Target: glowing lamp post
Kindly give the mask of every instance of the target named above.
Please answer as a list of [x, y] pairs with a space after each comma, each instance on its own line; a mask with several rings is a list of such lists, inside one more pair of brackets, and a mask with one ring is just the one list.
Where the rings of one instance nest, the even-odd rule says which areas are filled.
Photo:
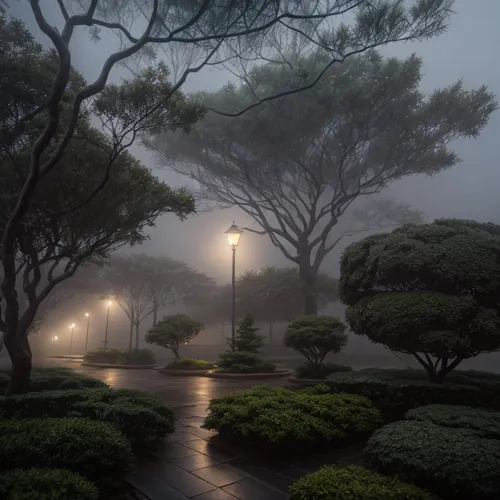
[[73, 323], [70, 325], [71, 333], [70, 338], [69, 351], [69, 355], [71, 355], [72, 346], [73, 340], [73, 332], [74, 334], [75, 323]]
[[88, 352], [87, 351], [88, 341], [89, 330], [90, 320], [90, 315], [89, 313], [85, 313], [87, 320], [86, 334], [85, 343], [84, 353]]
[[236, 248], [238, 244], [240, 238], [243, 231], [237, 226], [233, 223], [230, 228], [225, 232], [228, 238], [228, 242], [232, 250], [232, 313], [231, 336], [231, 347], [234, 352], [235, 349], [236, 323], [236, 253]]
[[105, 332], [104, 347], [104, 351], [108, 350], [107, 349], [108, 341], [108, 335], [109, 317], [109, 313], [112, 302], [109, 300], [107, 306], [107, 310], [106, 323]]

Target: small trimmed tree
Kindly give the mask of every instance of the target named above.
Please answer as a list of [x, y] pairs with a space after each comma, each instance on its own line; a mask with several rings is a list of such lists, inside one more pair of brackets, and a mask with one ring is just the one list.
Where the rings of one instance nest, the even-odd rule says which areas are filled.
[[[249, 313], [246, 313], [238, 324], [237, 335], [234, 343], [235, 351], [240, 351], [256, 354], [260, 348], [264, 345], [265, 336], [257, 335], [259, 328], [254, 326], [255, 321]], [[227, 342], [231, 342], [229, 338]]]
[[327, 354], [331, 352], [338, 353], [348, 340], [347, 334], [345, 334], [346, 326], [339, 318], [328, 316], [314, 316], [300, 316], [294, 319], [287, 327], [284, 338], [284, 342], [285, 346], [293, 349], [303, 355], [314, 370], [317, 371], [324, 361]]
[[459, 219], [442, 219], [430, 224], [420, 225], [408, 224], [390, 233], [371, 236], [351, 245], [345, 250], [341, 260], [340, 295], [342, 301], [349, 306], [346, 312], [346, 319], [354, 333], [367, 336], [373, 342], [382, 344], [392, 351], [413, 355], [426, 371], [431, 382], [442, 383], [445, 377], [464, 360], [485, 352], [491, 352], [500, 349], [500, 226]]
[[182, 345], [188, 343], [198, 335], [203, 328], [202, 323], [192, 319], [186, 315], [180, 314], [166, 316], [148, 331], [146, 335], [146, 343], [155, 344], [171, 350], [177, 360], [180, 360], [179, 350]]

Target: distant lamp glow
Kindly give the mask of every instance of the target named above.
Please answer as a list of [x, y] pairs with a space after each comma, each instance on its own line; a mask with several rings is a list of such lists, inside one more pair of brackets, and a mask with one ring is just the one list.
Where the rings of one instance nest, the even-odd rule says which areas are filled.
[[75, 327], [75, 323], [73, 323], [68, 327], [73, 328]]
[[238, 244], [240, 237], [243, 232], [239, 227], [234, 224], [234, 221], [230, 228], [224, 233], [227, 234], [228, 240], [229, 245], [233, 248], [235, 248]]
[[58, 340], [58, 336], [54, 336], [53, 338], [56, 342]]
[[85, 313], [85, 316], [88, 317], [89, 317], [89, 313]]
[[108, 301], [108, 306], [109, 308], [112, 304], [112, 301], [110, 301], [112, 300]]

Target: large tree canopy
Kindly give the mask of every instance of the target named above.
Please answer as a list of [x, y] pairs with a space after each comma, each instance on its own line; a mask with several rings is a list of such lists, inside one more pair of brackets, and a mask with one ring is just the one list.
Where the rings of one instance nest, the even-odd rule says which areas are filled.
[[[421, 60], [414, 55], [404, 60], [386, 59], [373, 51], [364, 55], [350, 58], [342, 65], [331, 67], [315, 87], [300, 94], [281, 98], [254, 109], [234, 121], [209, 112], [189, 136], [181, 134], [154, 137], [150, 142], [161, 164], [187, 175], [199, 182], [202, 196], [226, 206], [238, 206], [260, 226], [260, 230], [245, 228], [259, 234], [267, 234], [284, 255], [299, 266], [306, 295], [306, 313], [315, 313], [317, 309], [314, 299], [314, 280], [325, 257], [346, 233], [333, 231], [349, 206], [361, 197], [379, 192], [391, 182], [407, 175], [422, 174], [430, 175], [457, 164], [459, 157], [447, 147], [452, 140], [477, 136], [497, 106], [493, 96], [485, 87], [467, 91], [460, 82], [426, 95], [420, 92]], [[245, 84], [238, 87], [228, 86], [219, 92], [202, 96], [208, 106], [229, 110], [241, 108], [254, 100], [254, 88], [267, 95], [272, 95], [279, 89], [292, 89], [298, 80], [311, 81], [327, 56], [320, 52], [300, 60], [299, 70], [270, 63], [256, 67]], [[379, 200], [365, 211], [361, 225], [351, 227], [346, 234], [412, 220], [417, 215], [403, 206]]]
[[398, 352], [412, 354], [424, 367], [433, 381], [441, 382], [446, 375], [462, 361], [484, 352], [491, 352], [500, 348], [500, 226], [463, 220], [443, 219], [424, 225], [406, 225], [390, 233], [371, 236], [349, 246], [342, 255], [339, 293], [342, 301], [349, 306], [346, 313], [346, 318], [353, 331]]

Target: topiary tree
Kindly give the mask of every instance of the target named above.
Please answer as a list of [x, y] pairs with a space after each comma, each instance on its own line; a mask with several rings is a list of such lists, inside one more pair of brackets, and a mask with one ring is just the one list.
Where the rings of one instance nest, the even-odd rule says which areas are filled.
[[180, 314], [165, 316], [163, 319], [150, 329], [146, 335], [146, 343], [155, 344], [171, 350], [175, 356], [176, 360], [180, 360], [179, 349], [181, 345], [188, 343], [199, 334], [203, 327], [202, 323], [192, 319], [186, 315]]
[[237, 334], [234, 343], [235, 351], [241, 351], [256, 354], [260, 348], [264, 345], [265, 336], [257, 335], [259, 328], [254, 326], [255, 321], [249, 313], [246, 313], [239, 322], [237, 330]]
[[427, 372], [430, 380], [439, 383], [464, 360], [485, 352], [491, 352], [500, 348], [500, 319], [498, 307], [500, 302], [500, 226], [459, 219], [441, 219], [430, 224], [420, 225], [408, 224], [390, 233], [371, 236], [349, 246], [342, 255], [339, 291], [342, 302], [348, 305], [346, 320], [354, 333], [368, 336], [371, 341], [382, 344], [393, 351], [413, 355]]
[[339, 318], [328, 316], [299, 316], [289, 323], [286, 330], [284, 338], [284, 345], [295, 350], [301, 354], [306, 358], [311, 370], [307, 370], [313, 378], [323, 378], [312, 376], [321, 371], [321, 366], [327, 354], [331, 352], [338, 353], [347, 342], [348, 338], [345, 333], [346, 325]]

